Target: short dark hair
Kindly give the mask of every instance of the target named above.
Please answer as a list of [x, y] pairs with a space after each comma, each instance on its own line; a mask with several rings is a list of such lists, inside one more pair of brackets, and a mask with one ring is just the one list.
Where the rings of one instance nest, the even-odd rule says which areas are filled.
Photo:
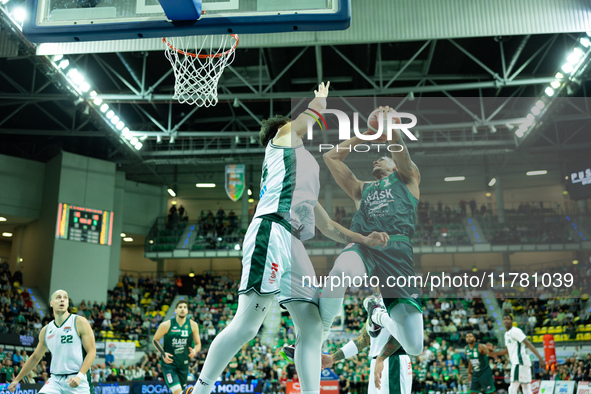
[[268, 144], [275, 136], [280, 128], [291, 121], [291, 119], [287, 117], [280, 115], [275, 116], [262, 121], [262, 125], [259, 133], [259, 137], [261, 145], [266, 148]]
[[503, 315], [503, 319], [505, 317], [509, 317], [513, 322], [514, 319], [512, 314], [507, 314]]
[[179, 305], [184, 304], [186, 304], [188, 309], [189, 305], [187, 301], [185, 300], [181, 300], [179, 301], [178, 301], [175, 307], [175, 309], [179, 307]]

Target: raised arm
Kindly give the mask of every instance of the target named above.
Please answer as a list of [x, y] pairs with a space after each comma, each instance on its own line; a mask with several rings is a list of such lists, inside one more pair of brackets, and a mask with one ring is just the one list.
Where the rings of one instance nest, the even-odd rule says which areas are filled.
[[[392, 158], [396, 165], [396, 169], [398, 173], [403, 179], [407, 185], [412, 185], [416, 186], [417, 190], [421, 180], [421, 176], [418, 168], [414, 162], [412, 162], [408, 149], [401, 137], [400, 132], [397, 128], [392, 131], [392, 138], [389, 142], [393, 144], [401, 145], [402, 149], [392, 149]], [[384, 113], [394, 111], [388, 107], [383, 107]], [[401, 122], [399, 119], [397, 123]], [[410, 191], [414, 194], [413, 190]], [[415, 195], [415, 197], [419, 197]]]
[[83, 363], [77, 375], [67, 379], [66, 382], [70, 387], [75, 388], [79, 386], [81, 381], [86, 375], [95, 359], [96, 355], [96, 349], [94, 333], [90, 324], [85, 317], [78, 316], [76, 319], [76, 329], [81, 339], [82, 345], [86, 353]]
[[169, 320], [162, 323], [158, 328], [153, 338], [153, 344], [160, 353], [163, 360], [166, 364], [171, 364], [173, 361], [173, 355], [169, 353], [166, 353], [164, 349], [160, 343], [160, 341], [165, 334], [169, 331], [171, 324]]
[[326, 86], [323, 81], [314, 92], [315, 93], [315, 97], [310, 103], [307, 109], [299, 115], [296, 119], [282, 127], [278, 132], [273, 141], [275, 143], [281, 146], [291, 146], [293, 137], [300, 138], [307, 132], [309, 116], [316, 116], [313, 111], [319, 111], [326, 108], [326, 98], [328, 95], [330, 82], [326, 82]]
[[354, 201], [358, 209], [361, 200], [364, 184], [365, 182], [359, 180], [344, 162], [345, 159], [350, 151], [350, 149], [361, 143], [365, 143], [356, 136], [343, 142], [322, 156], [332, 175], [337, 183]]
[[384, 232], [373, 232], [367, 237], [349, 230], [332, 220], [320, 203], [317, 203], [314, 210], [316, 227], [327, 237], [337, 242], [345, 243], [345, 244], [353, 242], [362, 244], [366, 246], [374, 247], [379, 245], [386, 246], [389, 240], [388, 234]]
[[47, 349], [45, 342], [45, 338], [46, 326], [41, 329], [39, 336], [39, 341], [37, 346], [35, 350], [25, 363], [23, 367], [19, 373], [16, 377], [7, 388], [9, 391], [14, 392], [18, 383], [37, 366], [43, 357]]

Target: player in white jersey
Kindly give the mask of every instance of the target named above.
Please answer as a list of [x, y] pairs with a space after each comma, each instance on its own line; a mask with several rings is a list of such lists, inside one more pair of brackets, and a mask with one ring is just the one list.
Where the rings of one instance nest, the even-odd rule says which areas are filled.
[[526, 352], [525, 347], [529, 348], [538, 358], [542, 366], [544, 359], [528, 339], [521, 329], [513, 325], [513, 319], [512, 315], [505, 315], [502, 320], [506, 330], [504, 337], [505, 341], [505, 349], [497, 352], [490, 352], [491, 356], [509, 355], [511, 366], [511, 375], [510, 379], [511, 383], [509, 387], [509, 394], [517, 394], [520, 384], [523, 394], [532, 394], [531, 386], [532, 376], [531, 372], [532, 366], [530, 358]]
[[[391, 336], [387, 330], [380, 330], [379, 334], [375, 337], [371, 337], [368, 332], [367, 325], [363, 325], [360, 336], [351, 341], [331, 355], [322, 355], [322, 369], [332, 367], [334, 363], [355, 356], [360, 351], [370, 346], [368, 356], [371, 360], [370, 371], [370, 375], [368, 385], [368, 394], [410, 394], [412, 390], [412, 367], [410, 358], [396, 340]], [[384, 308], [382, 299], [380, 299], [379, 301]], [[386, 373], [382, 374], [385, 369]]]
[[14, 392], [19, 382], [32, 370], [37, 366], [48, 348], [52, 355], [50, 368], [51, 376], [48, 381], [38, 392], [45, 394], [62, 394], [66, 393], [81, 394], [93, 394], [89, 370], [96, 356], [95, 340], [93, 330], [89, 323], [84, 317], [73, 315], [68, 312], [69, 300], [67, 292], [63, 290], [57, 290], [52, 294], [50, 305], [53, 309], [54, 320], [40, 330], [39, 342], [34, 352], [29, 358], [18, 375], [9, 386], [8, 390]]
[[242, 274], [239, 290], [238, 309], [232, 321], [212, 342], [203, 367], [196, 384], [192, 389], [194, 394], [209, 394], [213, 389], [214, 383], [240, 348], [257, 335], [276, 295], [292, 316], [296, 329], [296, 342], [298, 346], [295, 356], [295, 362], [303, 394], [319, 394], [322, 327], [318, 306], [318, 290], [312, 286], [302, 286], [302, 279], [306, 276], [315, 277], [315, 271], [301, 241], [314, 237], [314, 225], [326, 236], [341, 243], [358, 242], [374, 245], [385, 244], [388, 239], [385, 233], [373, 233], [366, 237], [350, 231], [331, 220], [317, 201], [319, 190], [319, 167], [315, 159], [303, 146], [302, 137], [307, 131], [308, 112], [325, 109], [329, 84], [321, 83], [308, 109], [292, 122], [289, 118], [278, 116], [264, 121], [260, 134], [260, 144], [266, 148], [262, 172], [260, 199], [255, 215], [248, 228], [243, 245]]

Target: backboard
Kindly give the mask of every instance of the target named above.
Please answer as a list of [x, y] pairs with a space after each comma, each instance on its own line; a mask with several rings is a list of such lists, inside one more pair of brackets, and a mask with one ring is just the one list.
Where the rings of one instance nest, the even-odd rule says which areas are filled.
[[[168, 19], [158, 0], [25, 0], [29, 17], [24, 23], [23, 32], [31, 42], [62, 42], [116, 40], [125, 39], [237, 33], [263, 33], [307, 31], [344, 30], [350, 26], [350, 0], [205, 0], [200, 4], [203, 12], [199, 20], [173, 22]], [[175, 2], [180, 0], [161, 0], [168, 2]], [[199, 4], [200, 0], [192, 0]]]

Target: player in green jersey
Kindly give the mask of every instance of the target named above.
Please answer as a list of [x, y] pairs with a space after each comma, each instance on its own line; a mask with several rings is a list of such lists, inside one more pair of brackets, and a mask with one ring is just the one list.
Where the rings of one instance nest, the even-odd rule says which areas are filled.
[[489, 364], [489, 351], [488, 347], [480, 343], [476, 343], [475, 337], [473, 333], [470, 332], [466, 334], [466, 341], [467, 345], [465, 349], [466, 356], [469, 362], [468, 371], [468, 379], [471, 383], [469, 393], [476, 393], [483, 392], [487, 394], [494, 393], [495, 389], [492, 371]]
[[[175, 310], [176, 316], [171, 319], [160, 324], [153, 338], [153, 343], [156, 348], [162, 355], [161, 364], [165, 382], [173, 394], [180, 394], [187, 382], [189, 363], [189, 359], [194, 357], [201, 349], [201, 344], [198, 325], [194, 320], [187, 319], [188, 311], [188, 304], [186, 300], [182, 300], [177, 303]], [[159, 344], [162, 338], [164, 338], [163, 345]]]
[[[343, 142], [324, 155], [324, 160], [337, 183], [354, 201], [358, 210], [352, 220], [351, 231], [366, 234], [376, 231], [383, 231], [391, 236], [387, 246], [368, 247], [355, 243], [347, 245], [338, 258], [330, 273], [330, 277], [349, 278], [370, 276], [379, 278], [381, 290], [386, 308], [380, 307], [373, 297], [365, 300], [364, 305], [368, 311], [368, 324], [371, 336], [377, 336], [382, 327], [386, 327], [389, 332], [401, 345], [409, 355], [420, 355], [423, 349], [423, 329], [422, 308], [415, 282], [411, 280], [398, 281], [394, 287], [386, 280], [399, 279], [408, 279], [415, 276], [412, 246], [409, 239], [414, 235], [416, 209], [420, 194], [419, 186], [421, 178], [418, 168], [411, 160], [408, 150], [397, 129], [391, 132], [390, 142], [404, 149], [393, 149], [391, 156], [382, 157], [372, 162], [372, 173], [375, 181], [360, 181], [343, 161], [355, 146], [364, 142], [356, 136]], [[324, 288], [321, 295], [320, 308], [326, 338], [335, 317], [339, 313], [348, 284], [346, 280], [342, 280], [340, 286]], [[381, 111], [385, 114], [393, 110], [385, 106]], [[387, 136], [381, 136], [376, 142], [386, 142]]]

